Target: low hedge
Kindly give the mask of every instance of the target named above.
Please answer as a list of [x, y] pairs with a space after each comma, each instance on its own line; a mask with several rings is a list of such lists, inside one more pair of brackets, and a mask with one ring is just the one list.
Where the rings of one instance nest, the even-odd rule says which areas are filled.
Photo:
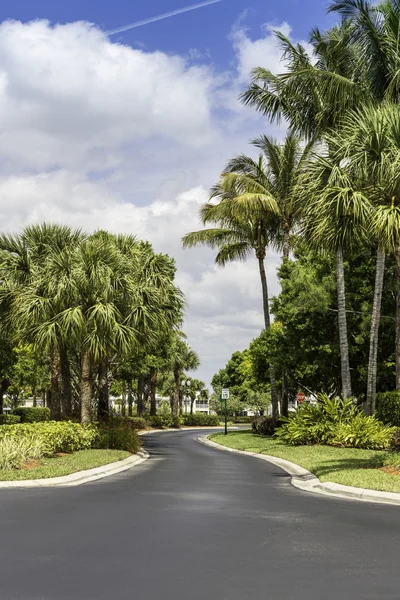
[[5, 425], [0, 428], [0, 441], [6, 439], [13, 439], [17, 442], [25, 439], [40, 440], [42, 451], [42, 456], [50, 457], [59, 452], [63, 452], [68, 453], [85, 449], [90, 449], [95, 441], [98, 434], [97, 427], [92, 425], [85, 426], [78, 423], [68, 422], [59, 422], [52, 421], [40, 423], [23, 423], [16, 425]]
[[256, 417], [252, 416], [240, 416], [238, 417], [234, 417], [233, 421], [237, 424], [252, 424]]
[[147, 420], [143, 417], [128, 417], [131, 423], [133, 424], [133, 428], [137, 430], [146, 429], [149, 425]]
[[16, 424], [21, 422], [21, 417], [17, 415], [11, 414], [0, 414], [0, 425], [11, 425]]
[[252, 425], [252, 429], [253, 433], [265, 436], [273, 436], [282, 423], [277, 419], [271, 417], [267, 417], [263, 416], [257, 418], [253, 420]]
[[183, 418], [183, 424], [186, 426], [200, 426], [209, 427], [216, 426], [220, 425], [220, 417], [217, 415], [210, 415], [199, 413], [191, 415], [185, 415]]
[[13, 412], [13, 414], [19, 416], [22, 423], [26, 423], [45, 422], [50, 420], [50, 409], [46, 407], [17, 407]]
[[378, 393], [376, 399], [376, 411], [375, 416], [384, 423], [400, 427], [400, 391], [392, 391], [390, 392]]
[[136, 424], [132, 418], [120, 417], [114, 417], [103, 423], [97, 425], [95, 437], [92, 443], [92, 447], [99, 449], [107, 449], [124, 450], [135, 454], [140, 448], [140, 441], [137, 432], [137, 428]]

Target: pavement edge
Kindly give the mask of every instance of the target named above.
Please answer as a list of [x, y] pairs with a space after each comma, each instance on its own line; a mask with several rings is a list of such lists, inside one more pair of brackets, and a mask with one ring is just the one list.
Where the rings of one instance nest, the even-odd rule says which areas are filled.
[[0, 481], [0, 489], [23, 488], [60, 487], [66, 487], [77, 486], [116, 474], [132, 468], [139, 465], [149, 458], [149, 453], [142, 448], [138, 453], [125, 459], [90, 469], [74, 473], [66, 476], [43, 479], [14, 481]]
[[383, 504], [400, 505], [400, 493], [395, 493], [379, 491], [343, 485], [331, 482], [326, 482], [322, 483], [314, 474], [300, 466], [287, 460], [269, 455], [259, 454], [230, 448], [209, 440], [207, 435], [196, 438], [199, 442], [211, 447], [221, 450], [244, 455], [263, 460], [273, 464], [285, 470], [291, 477], [291, 484], [295, 487], [302, 490], [321, 495], [367, 502], [371, 502]]

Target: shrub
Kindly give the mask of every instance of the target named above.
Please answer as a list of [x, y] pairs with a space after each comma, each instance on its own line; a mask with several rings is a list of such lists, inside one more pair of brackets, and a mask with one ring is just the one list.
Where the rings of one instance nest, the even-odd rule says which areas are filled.
[[376, 403], [376, 417], [384, 423], [400, 427], [400, 391], [393, 391], [391, 392], [386, 392], [377, 394]]
[[99, 425], [97, 431], [93, 444], [93, 447], [101, 449], [113, 449], [124, 450], [135, 454], [140, 449], [140, 442], [135, 425], [131, 418], [116, 417], [110, 419], [106, 422]]
[[50, 409], [46, 407], [17, 407], [12, 413], [20, 417], [22, 423], [29, 423], [49, 421], [50, 419]]
[[91, 425], [85, 426], [78, 423], [68, 422], [59, 422], [51, 421], [40, 423], [24, 423], [17, 425], [4, 425], [0, 430], [0, 441], [6, 436], [19, 440], [33, 436], [41, 441], [43, 445], [43, 456], [52, 456], [58, 452], [65, 452], [69, 453], [79, 450], [90, 448], [97, 435], [97, 428]]
[[141, 417], [129, 417], [129, 420], [132, 422], [134, 429], [138, 430], [145, 429], [148, 427], [148, 422], [145, 418]]
[[394, 452], [400, 452], [400, 430], [398, 427], [394, 432], [391, 439], [390, 444], [390, 450]]
[[0, 414], [0, 425], [6, 424], [9, 425], [16, 424], [21, 422], [21, 417], [17, 415], [11, 414]]
[[209, 415], [201, 413], [190, 415], [185, 415], [183, 418], [183, 424], [186, 426], [198, 426], [211, 427], [220, 425], [220, 417], [217, 415]]
[[257, 418], [253, 420], [252, 425], [252, 429], [253, 433], [265, 436], [272, 436], [281, 424], [280, 420], [269, 417], [262, 416]]
[[151, 426], [156, 428], [169, 427], [174, 427], [174, 419], [172, 415], [173, 414], [159, 414], [157, 415], [148, 417], [148, 422]]
[[41, 440], [33, 434], [32, 434], [19, 438], [15, 438], [11, 435], [6, 435], [0, 439], [0, 470], [17, 469], [21, 469], [29, 459], [40, 459], [43, 455], [43, 445]]
[[275, 433], [276, 437], [285, 443], [293, 445], [321, 444], [370, 449], [384, 449], [389, 447], [395, 428], [384, 425], [374, 417], [367, 417], [350, 399], [344, 400], [331, 400], [325, 395], [320, 395], [318, 405], [307, 404], [300, 407], [290, 419], [281, 419], [285, 422]]

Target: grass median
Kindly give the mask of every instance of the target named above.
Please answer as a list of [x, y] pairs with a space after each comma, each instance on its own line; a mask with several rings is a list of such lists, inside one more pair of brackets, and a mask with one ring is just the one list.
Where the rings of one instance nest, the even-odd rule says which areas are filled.
[[400, 472], [397, 468], [400, 461], [398, 453], [389, 453], [384, 451], [368, 450], [349, 448], [340, 448], [329, 446], [288, 446], [275, 439], [253, 434], [250, 430], [236, 432], [231, 432], [226, 436], [220, 433], [212, 434], [209, 439], [224, 446], [249, 452], [269, 455], [285, 459], [297, 464], [312, 472], [323, 482], [331, 482], [387, 492], [400, 492]]
[[50, 458], [46, 458], [35, 461], [29, 461], [23, 469], [0, 470], [0, 481], [14, 481], [39, 479], [59, 477], [105, 465], [122, 460], [129, 457], [130, 453], [120, 450], [98, 449], [100, 450], [83, 450], [70, 454], [63, 454]]

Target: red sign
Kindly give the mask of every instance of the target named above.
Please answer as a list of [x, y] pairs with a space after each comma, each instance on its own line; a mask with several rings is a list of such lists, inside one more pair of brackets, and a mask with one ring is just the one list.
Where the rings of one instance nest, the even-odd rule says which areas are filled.
[[304, 402], [305, 398], [305, 394], [303, 392], [299, 392], [297, 395], [297, 401], [300, 403]]

